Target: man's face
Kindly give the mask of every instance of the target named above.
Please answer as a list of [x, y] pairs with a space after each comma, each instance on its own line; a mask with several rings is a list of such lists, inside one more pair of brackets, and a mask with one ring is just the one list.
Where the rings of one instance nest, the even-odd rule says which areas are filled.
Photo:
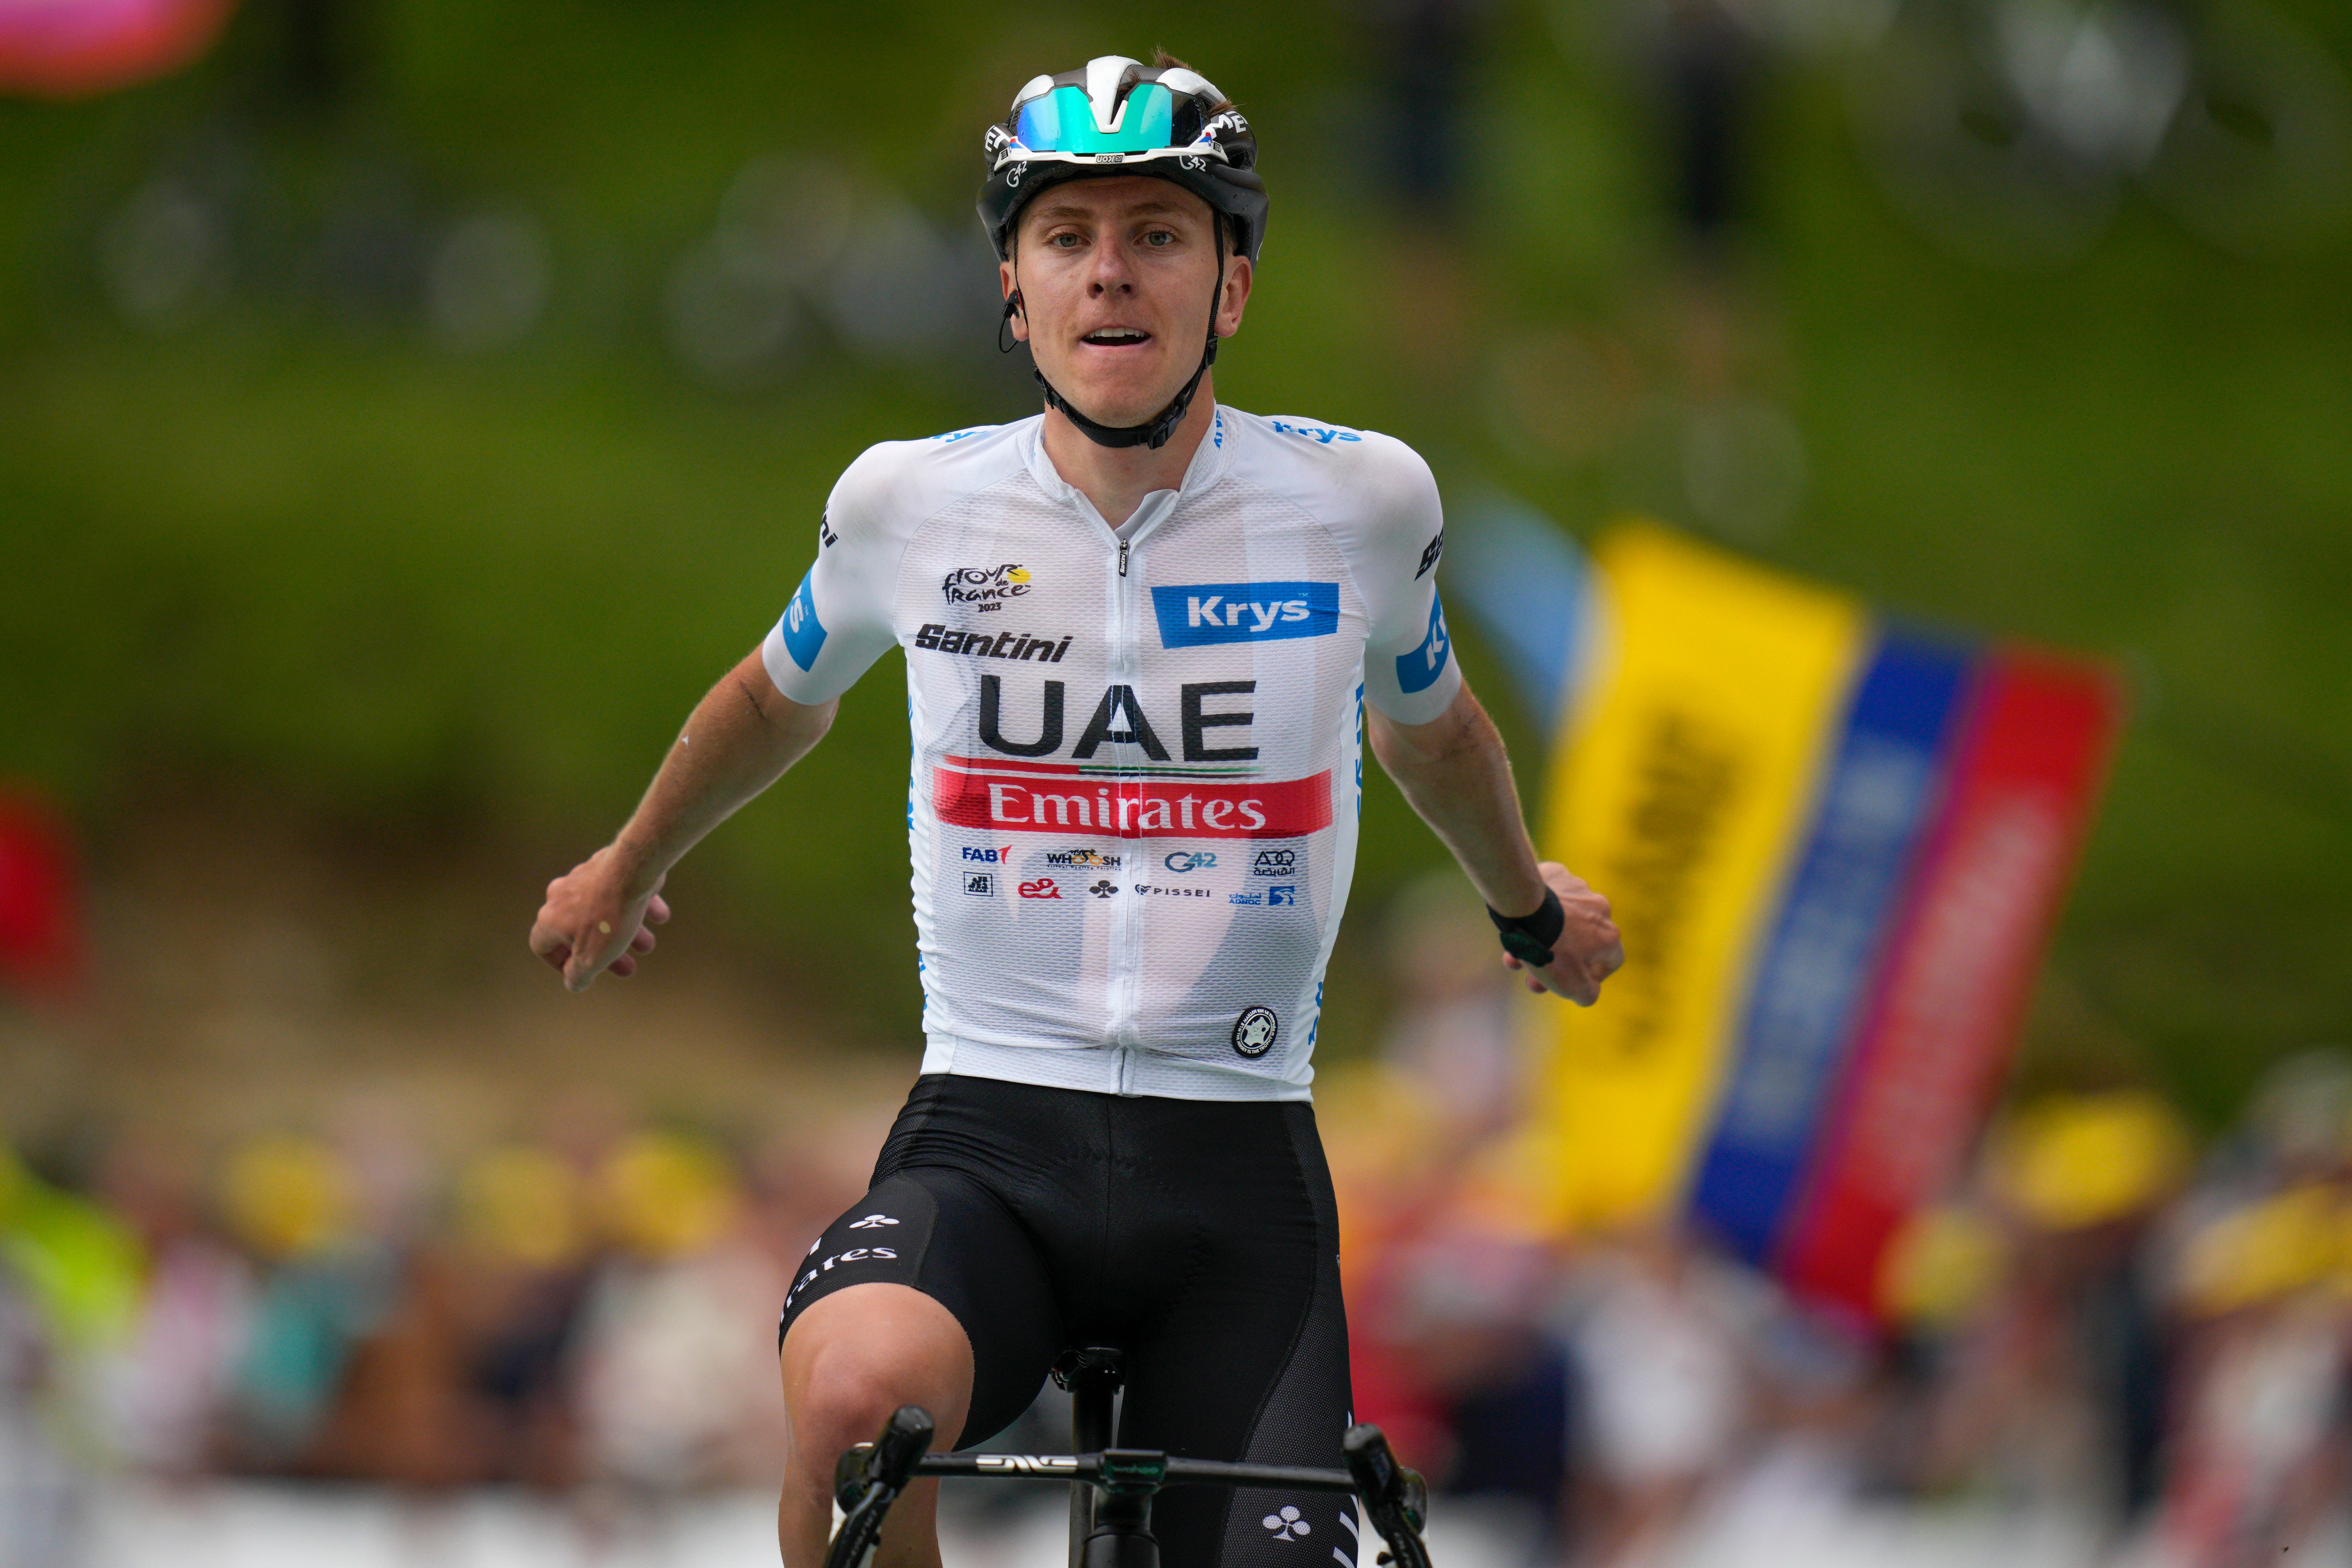
[[[1018, 281], [1025, 309], [1013, 320], [1014, 335], [1030, 343], [1037, 366], [1058, 391], [1091, 418], [1114, 426], [1143, 423], [1164, 408], [1200, 365], [1214, 295], [1221, 337], [1237, 330], [1250, 288], [1251, 263], [1226, 251], [1224, 279], [1219, 288], [1213, 213], [1203, 200], [1171, 182], [1146, 176], [1080, 179], [1050, 188], [1024, 207], [1014, 238]], [[1015, 266], [1001, 266], [1001, 284], [1007, 296], [1015, 286]]]

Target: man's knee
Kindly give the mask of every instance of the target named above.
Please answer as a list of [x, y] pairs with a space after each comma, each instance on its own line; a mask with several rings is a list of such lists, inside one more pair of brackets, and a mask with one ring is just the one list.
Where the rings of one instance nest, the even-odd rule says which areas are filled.
[[850, 1288], [809, 1304], [785, 1336], [782, 1351], [784, 1392], [796, 1449], [808, 1445], [825, 1454], [873, 1438], [895, 1409], [917, 1404], [931, 1415], [940, 1432], [933, 1447], [943, 1450], [956, 1440], [969, 1405], [972, 1377], [971, 1349], [956, 1319], [934, 1300], [903, 1285], [872, 1284]]

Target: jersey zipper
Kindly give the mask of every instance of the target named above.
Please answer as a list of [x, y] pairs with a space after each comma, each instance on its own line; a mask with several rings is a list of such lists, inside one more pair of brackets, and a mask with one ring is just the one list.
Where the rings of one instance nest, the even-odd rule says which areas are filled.
[[[1138, 1035], [1135, 1026], [1143, 900], [1139, 896], [1114, 898], [1108, 951], [1110, 1039], [1118, 1051], [1118, 1094], [1132, 1094]], [[1135, 654], [1129, 577], [1129, 542], [1118, 541], [1114, 578], [1108, 585], [1111, 614], [1108, 653], [1114, 682], [1134, 687], [1139, 678], [1139, 662]], [[1128, 780], [1115, 777], [1111, 784], [1114, 804], [1124, 792]], [[1136, 854], [1122, 853], [1122, 862], [1138, 862]], [[1122, 869], [1139, 873], [1139, 865], [1123, 864]]]

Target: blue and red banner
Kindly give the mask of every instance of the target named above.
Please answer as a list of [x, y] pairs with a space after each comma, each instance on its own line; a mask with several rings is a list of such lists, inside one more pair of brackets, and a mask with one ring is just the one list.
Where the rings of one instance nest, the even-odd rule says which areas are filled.
[[1602, 647], [1591, 681], [1565, 705], [1543, 846], [1612, 898], [1629, 959], [1597, 1008], [1544, 1012], [1549, 1072], [1538, 1126], [1557, 1224], [1611, 1224], [1680, 1215], [1814, 1300], [1865, 1318], [1875, 1315], [1879, 1261], [1898, 1226], [1956, 1175], [1991, 1107], [2054, 913], [2093, 808], [2124, 710], [2118, 683], [2099, 666], [1894, 626], [1845, 596], [1790, 580], [1652, 527], [1620, 530], [1596, 553]]

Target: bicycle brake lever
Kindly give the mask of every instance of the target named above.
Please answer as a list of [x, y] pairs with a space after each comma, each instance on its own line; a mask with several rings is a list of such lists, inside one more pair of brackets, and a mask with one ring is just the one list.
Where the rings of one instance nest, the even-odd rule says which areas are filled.
[[1379, 1560], [1396, 1563], [1400, 1568], [1431, 1568], [1420, 1533], [1426, 1524], [1427, 1497], [1425, 1482], [1420, 1474], [1398, 1463], [1382, 1432], [1370, 1424], [1354, 1426], [1342, 1438], [1347, 1466], [1375, 1528], [1390, 1549]]
[[846, 1450], [836, 1462], [835, 1495], [845, 1516], [827, 1551], [826, 1568], [866, 1568], [877, 1546], [884, 1516], [911, 1479], [918, 1463], [929, 1447], [935, 1427], [929, 1414], [909, 1404], [894, 1413], [874, 1443]]
[[930, 1415], [919, 1406], [908, 1405], [895, 1411], [870, 1451], [866, 1467], [867, 1480], [887, 1486], [894, 1493], [905, 1489], [917, 1465], [930, 1446], [936, 1426]]
[[918, 1462], [928, 1450], [935, 1427], [928, 1413], [911, 1404], [895, 1412], [876, 1442], [858, 1444], [842, 1453], [836, 1461], [834, 1487], [835, 1500], [846, 1513], [865, 1499], [867, 1489], [878, 1480], [887, 1484], [893, 1494], [903, 1490]]

